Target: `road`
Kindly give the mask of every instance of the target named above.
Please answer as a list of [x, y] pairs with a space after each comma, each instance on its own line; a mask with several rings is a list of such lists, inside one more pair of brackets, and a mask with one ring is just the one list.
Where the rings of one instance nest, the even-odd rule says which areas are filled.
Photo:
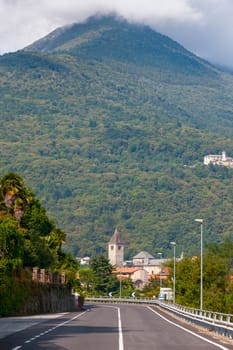
[[[159, 309], [153, 307], [138, 305], [112, 305], [101, 304], [97, 305], [88, 305], [85, 311], [56, 315], [56, 318], [51, 316], [44, 319], [39, 318], [37, 323], [35, 317], [32, 324], [28, 323], [28, 327], [24, 326], [18, 329], [15, 323], [15, 317], [12, 326], [12, 330], [9, 322], [8, 329], [8, 333], [11, 333], [0, 339], [0, 350], [37, 350], [41, 349], [52, 350], [94, 350], [98, 349], [105, 350], [177, 350], [192, 350], [196, 349], [201, 350], [217, 350], [215, 349], [229, 350], [233, 350], [233, 340], [230, 344], [230, 340], [218, 339], [213, 333], [212, 337], [208, 332], [198, 330], [165, 314]], [[4, 319], [0, 319], [0, 329], [3, 327]], [[5, 324], [11, 320], [6, 318]], [[21, 318], [18, 318], [19, 325]]]

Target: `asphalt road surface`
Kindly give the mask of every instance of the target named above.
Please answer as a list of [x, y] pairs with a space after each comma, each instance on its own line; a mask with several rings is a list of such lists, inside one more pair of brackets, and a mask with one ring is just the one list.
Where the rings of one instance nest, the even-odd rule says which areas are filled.
[[[52, 350], [150, 350], [167, 350], [171, 349], [178, 350], [217, 350], [215, 349], [229, 350], [233, 350], [233, 341], [221, 338], [209, 332], [194, 328], [186, 323], [180, 321], [171, 317], [167, 314], [162, 312], [159, 308], [139, 305], [112, 305], [100, 304], [98, 305], [88, 305], [86, 310], [80, 312], [63, 314], [42, 318], [28, 318], [28, 325], [25, 324], [26, 320], [24, 317], [23, 321], [24, 326], [18, 327], [22, 322], [22, 318], [5, 319], [0, 319], [0, 333], [1, 337], [0, 342], [0, 350], [37, 350], [41, 349]], [[5, 336], [1, 330], [4, 326], [8, 329]]]

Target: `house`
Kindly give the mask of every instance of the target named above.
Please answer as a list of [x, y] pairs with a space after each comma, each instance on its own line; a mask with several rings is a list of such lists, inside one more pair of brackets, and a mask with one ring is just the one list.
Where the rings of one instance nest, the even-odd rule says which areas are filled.
[[122, 280], [130, 278], [132, 281], [136, 289], [141, 289], [148, 283], [149, 279], [149, 275], [146, 270], [145, 271], [143, 267], [118, 267], [112, 272], [117, 275], [118, 280]]
[[161, 267], [161, 270], [156, 274], [150, 274], [149, 276], [149, 280], [158, 279], [160, 279], [162, 285], [162, 281], [167, 280], [169, 277], [170, 273], [170, 269], [167, 267]]

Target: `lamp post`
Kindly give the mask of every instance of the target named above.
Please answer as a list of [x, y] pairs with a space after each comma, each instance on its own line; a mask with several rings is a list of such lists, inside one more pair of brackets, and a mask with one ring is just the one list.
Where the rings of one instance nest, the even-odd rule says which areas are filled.
[[171, 246], [173, 246], [174, 258], [174, 270], [173, 285], [173, 303], [175, 304], [176, 288], [176, 242], [170, 242]]
[[195, 219], [196, 222], [200, 223], [201, 233], [201, 249], [200, 266], [200, 310], [204, 309], [203, 308], [203, 219]]
[[[162, 280], [161, 276], [162, 270], [161, 261], [160, 264], [160, 290], [162, 287]], [[156, 253], [160, 256], [160, 260], [162, 257], [162, 253], [160, 252]]]
[[119, 297], [121, 300], [122, 296], [122, 285], [121, 274], [120, 277], [120, 293]]
[[121, 300], [122, 296], [122, 275], [121, 266], [120, 269], [120, 293], [119, 297]]

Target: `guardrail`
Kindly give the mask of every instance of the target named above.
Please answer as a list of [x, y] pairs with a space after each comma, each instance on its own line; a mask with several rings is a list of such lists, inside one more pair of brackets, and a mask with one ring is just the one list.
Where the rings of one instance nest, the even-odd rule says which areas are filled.
[[180, 305], [168, 303], [160, 303], [160, 307], [161, 307], [171, 312], [180, 318], [191, 323], [198, 325], [207, 329], [215, 332], [223, 336], [233, 339], [233, 314], [227, 314], [210, 311], [191, 308], [185, 307]]
[[158, 304], [160, 303], [158, 299], [143, 298], [128, 298], [124, 297], [120, 298], [114, 297], [85, 297], [85, 301], [97, 302], [110, 303], [126, 303], [145, 304]]
[[125, 298], [103, 297], [86, 297], [85, 301], [93, 302], [112, 303], [124, 303], [143, 304], [156, 305], [174, 314], [178, 317], [186, 321], [190, 322], [227, 337], [233, 340], [233, 315], [210, 311], [191, 308], [168, 302], [161, 301], [157, 299], [137, 298]]
[[191, 314], [194, 318], [204, 319], [213, 323], [228, 324], [232, 324], [233, 326], [233, 315], [231, 314], [227, 314], [210, 311], [197, 309], [183, 306], [176, 304], [175, 305], [171, 303], [162, 303], [165, 304], [164, 307], [168, 307], [170, 309], [175, 309], [177, 313], [178, 312], [182, 313], [183, 314]]

